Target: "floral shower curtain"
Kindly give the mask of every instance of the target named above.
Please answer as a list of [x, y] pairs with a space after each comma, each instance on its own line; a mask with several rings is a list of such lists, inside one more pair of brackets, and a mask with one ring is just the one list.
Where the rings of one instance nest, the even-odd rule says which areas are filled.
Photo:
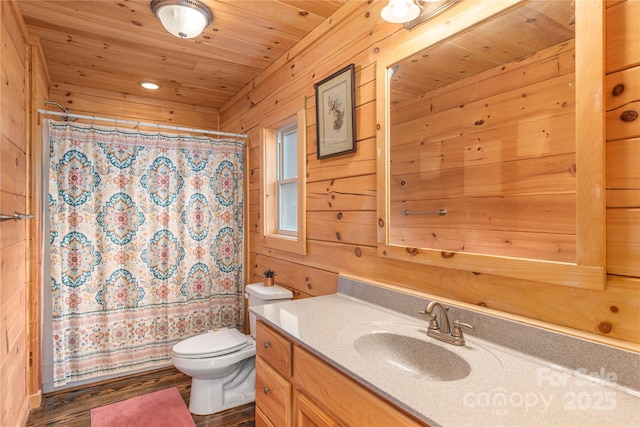
[[241, 142], [67, 123], [49, 122], [50, 159], [49, 194], [52, 292], [53, 296], [54, 384], [58, 386], [69, 382], [167, 364], [173, 344], [182, 339], [218, 327], [241, 324], [243, 259], [243, 200], [244, 146]]

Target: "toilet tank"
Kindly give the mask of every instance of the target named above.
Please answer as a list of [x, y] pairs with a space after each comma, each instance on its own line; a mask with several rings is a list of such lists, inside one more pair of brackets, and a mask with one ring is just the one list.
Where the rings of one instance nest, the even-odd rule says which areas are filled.
[[[246, 295], [249, 307], [269, 304], [284, 301], [291, 300], [293, 296], [291, 291], [277, 285], [266, 287], [262, 282], [246, 285], [245, 288]], [[249, 312], [250, 322], [250, 333], [253, 338], [255, 338], [255, 328], [256, 318], [255, 314]]]

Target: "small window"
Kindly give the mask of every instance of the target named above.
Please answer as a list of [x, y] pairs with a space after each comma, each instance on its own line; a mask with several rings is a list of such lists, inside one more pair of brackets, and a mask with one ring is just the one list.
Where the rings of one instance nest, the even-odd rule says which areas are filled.
[[261, 212], [262, 238], [263, 244], [268, 247], [302, 254], [306, 253], [305, 218], [305, 185], [306, 131], [304, 122], [305, 116], [303, 109], [297, 115], [281, 121], [269, 127], [262, 129], [261, 136], [263, 154], [261, 167], [262, 173], [262, 187]]
[[297, 202], [298, 198], [297, 189], [298, 167], [297, 169], [298, 158], [297, 154], [298, 148], [298, 139], [297, 124], [295, 122], [277, 130], [277, 172], [276, 193], [278, 209], [278, 219], [277, 226], [278, 234], [289, 235], [296, 235], [298, 227], [297, 224]]

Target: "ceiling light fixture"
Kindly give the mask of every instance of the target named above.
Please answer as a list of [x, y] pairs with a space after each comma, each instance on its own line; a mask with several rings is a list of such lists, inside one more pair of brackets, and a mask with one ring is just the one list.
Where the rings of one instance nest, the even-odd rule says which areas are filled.
[[384, 20], [393, 23], [403, 23], [411, 21], [418, 17], [420, 13], [420, 7], [412, 0], [389, 0], [389, 3], [381, 10], [381, 15]]
[[142, 87], [146, 89], [152, 90], [156, 90], [160, 88], [160, 85], [156, 83], [147, 81], [142, 81], [137, 83]]
[[463, 0], [389, 0], [388, 5], [384, 7], [381, 13], [383, 19], [389, 22], [396, 23], [402, 23], [405, 29], [410, 30], [427, 21], [437, 16]]
[[158, 18], [168, 32], [176, 36], [184, 39], [197, 37], [213, 20], [213, 14], [208, 8], [197, 0], [152, 0], [150, 6], [152, 11]]

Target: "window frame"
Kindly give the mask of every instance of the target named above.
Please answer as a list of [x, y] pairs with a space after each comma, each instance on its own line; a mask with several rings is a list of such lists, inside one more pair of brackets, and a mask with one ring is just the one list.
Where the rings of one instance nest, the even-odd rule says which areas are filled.
[[[264, 246], [274, 249], [306, 255], [306, 132], [306, 117], [305, 110], [301, 110], [294, 115], [277, 121], [260, 130], [261, 149], [262, 151], [260, 168], [261, 172], [261, 207], [260, 212], [261, 242]], [[283, 232], [278, 230], [279, 205], [278, 200], [278, 131], [295, 124], [297, 128], [298, 139], [297, 166], [297, 233]]]

